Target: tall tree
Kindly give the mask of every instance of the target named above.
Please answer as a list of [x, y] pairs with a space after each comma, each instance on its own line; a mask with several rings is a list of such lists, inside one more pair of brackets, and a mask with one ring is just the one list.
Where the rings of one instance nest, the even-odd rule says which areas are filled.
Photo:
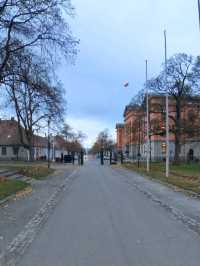
[[102, 149], [105, 151], [107, 151], [113, 148], [114, 146], [115, 145], [113, 140], [109, 133], [108, 129], [106, 129], [102, 131], [98, 134], [97, 138], [90, 151], [90, 153], [95, 154], [99, 153]]
[[[185, 125], [186, 121], [182, 114], [184, 113], [184, 109], [187, 104], [189, 99], [195, 95], [196, 95], [200, 92], [196, 89], [195, 85], [197, 81], [194, 74], [194, 69], [195, 59], [191, 56], [186, 55], [188, 54], [176, 54], [170, 58], [167, 62], [167, 87], [165, 81], [165, 73], [163, 69], [159, 76], [149, 81], [148, 84], [154, 94], [165, 96], [166, 92], [168, 92], [170, 99], [170, 112], [169, 116], [170, 120], [170, 128], [171, 134], [173, 134], [175, 138], [175, 153], [174, 160], [177, 164], [180, 162], [181, 142], [181, 138], [185, 133], [186, 128]], [[166, 114], [165, 111], [165, 105], [160, 105], [164, 118]]]
[[11, 103], [14, 107], [18, 121], [21, 140], [23, 142], [23, 136], [22, 132], [21, 125], [23, 126], [29, 150], [30, 160], [33, 160], [33, 149], [34, 131], [45, 124], [49, 119], [55, 122], [62, 119], [63, 111], [63, 100], [62, 89], [59, 84], [52, 85], [46, 69], [44, 65], [40, 64], [40, 60], [35, 59], [32, 55], [23, 53], [20, 58], [18, 66], [16, 72], [13, 72], [13, 75], [6, 79], [4, 83]]

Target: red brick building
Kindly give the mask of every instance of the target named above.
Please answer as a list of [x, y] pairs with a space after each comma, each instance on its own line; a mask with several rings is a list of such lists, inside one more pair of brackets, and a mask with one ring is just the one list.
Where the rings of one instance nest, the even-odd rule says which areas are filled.
[[[145, 103], [141, 106], [137, 106], [129, 105], [125, 107], [124, 116], [124, 124], [117, 124], [117, 144], [118, 150], [122, 150], [128, 158], [136, 159], [140, 155], [144, 160], [146, 157], [146, 149], [147, 151], [146, 142], [147, 137], [146, 118]], [[181, 145], [180, 155], [182, 159], [186, 159], [189, 157], [196, 159], [200, 159], [200, 98], [194, 97], [184, 102], [181, 108], [181, 119], [182, 123], [181, 127], [185, 127], [180, 139]], [[166, 118], [165, 109], [165, 97], [153, 95], [149, 97], [149, 103], [150, 111], [149, 115], [150, 125], [149, 132], [150, 130], [151, 156], [152, 160], [163, 160], [166, 155], [165, 123]], [[176, 118], [176, 104], [173, 98], [169, 98], [169, 112], [170, 120], [169, 118], [170, 130], [170, 148], [169, 146], [170, 159], [173, 160], [175, 151], [174, 119]]]
[[116, 125], [117, 139], [117, 149], [118, 151], [122, 151], [125, 144], [125, 131], [124, 124], [118, 124]]

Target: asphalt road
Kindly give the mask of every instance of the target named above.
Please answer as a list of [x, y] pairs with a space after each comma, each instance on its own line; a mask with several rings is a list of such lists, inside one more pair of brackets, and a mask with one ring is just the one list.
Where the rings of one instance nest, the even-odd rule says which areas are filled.
[[166, 210], [149, 199], [146, 196], [123, 180], [122, 172], [117, 173], [108, 166], [101, 166], [95, 161], [89, 162], [77, 173], [78, 177], [74, 182], [69, 192], [66, 193], [57, 207], [40, 233], [32, 244], [19, 264], [21, 266], [114, 266], [200, 266], [200, 236], [178, 221]]

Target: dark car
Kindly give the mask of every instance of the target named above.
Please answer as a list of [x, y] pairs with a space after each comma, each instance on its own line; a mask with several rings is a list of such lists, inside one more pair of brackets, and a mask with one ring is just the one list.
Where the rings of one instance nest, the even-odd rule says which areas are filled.
[[73, 159], [72, 155], [64, 155], [64, 163], [72, 163]]

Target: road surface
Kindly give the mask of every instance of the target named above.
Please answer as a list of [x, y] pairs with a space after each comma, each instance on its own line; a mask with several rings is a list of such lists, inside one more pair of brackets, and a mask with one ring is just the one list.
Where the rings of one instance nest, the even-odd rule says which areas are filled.
[[88, 161], [84, 167], [79, 170], [70, 191], [66, 193], [35, 240], [25, 254], [25, 255], [19, 263], [20, 266], [109, 266], [200, 266], [200, 236], [178, 221], [164, 208], [160, 206], [123, 180], [122, 172], [118, 172], [107, 166], [100, 166], [98, 161]]

